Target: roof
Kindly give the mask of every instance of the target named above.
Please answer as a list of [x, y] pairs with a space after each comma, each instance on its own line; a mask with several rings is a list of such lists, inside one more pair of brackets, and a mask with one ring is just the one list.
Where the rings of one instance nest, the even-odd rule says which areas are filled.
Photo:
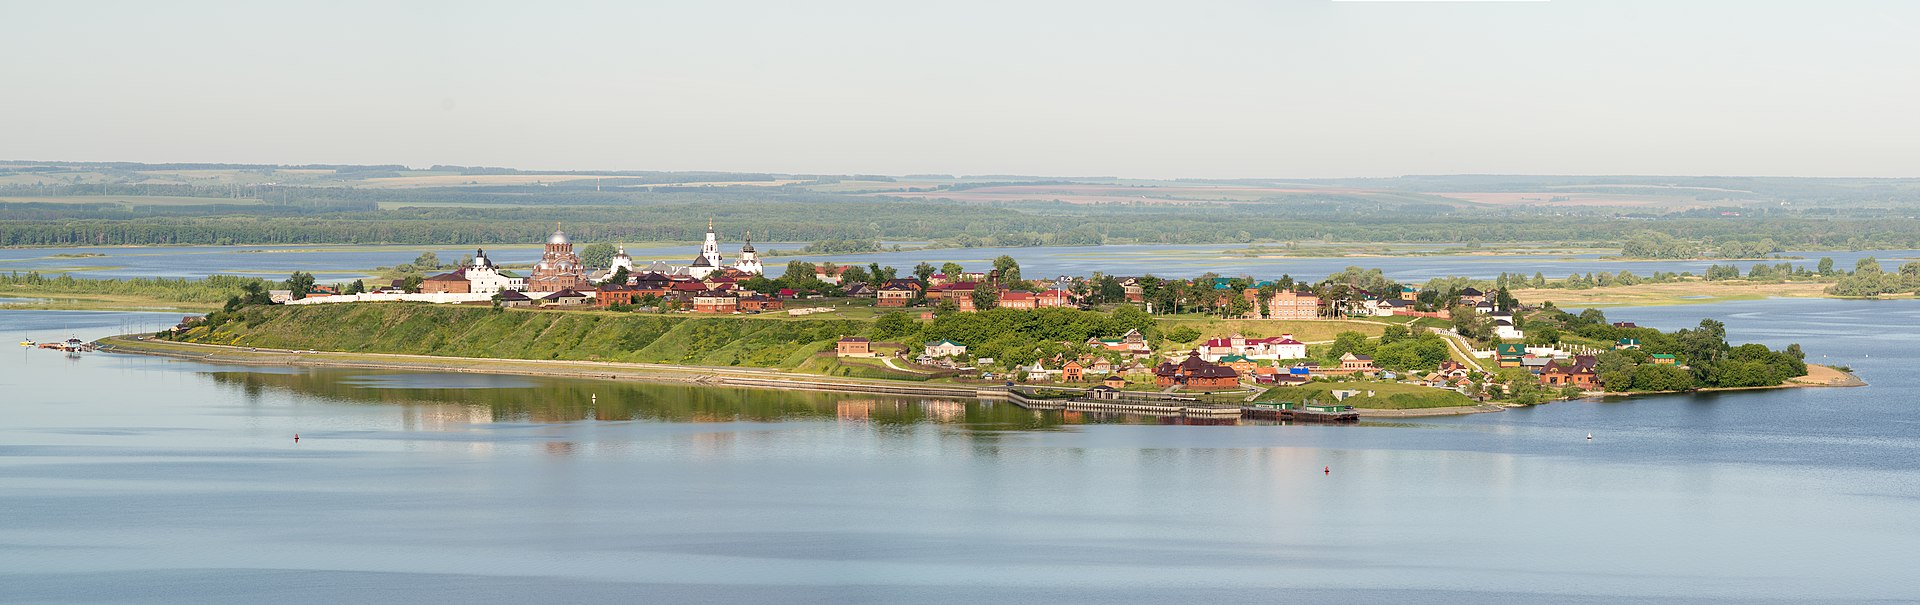
[[1668, 354], [1660, 354], [1656, 353], [1651, 355], [1652, 358], [1661, 359], [1674, 359], [1676, 355]]
[[1253, 361], [1249, 358], [1238, 354], [1234, 355], [1229, 355], [1221, 357], [1218, 361], [1219, 363], [1242, 362], [1246, 362]]
[[424, 281], [468, 281], [462, 271], [456, 271], [426, 278]]
[[1500, 354], [1525, 354], [1525, 345], [1522, 343], [1501, 343], [1496, 345], [1496, 351]]
[[952, 341], [949, 339], [940, 339], [942, 340], [928, 342], [925, 346], [954, 346], [965, 347], [965, 345]]
[[865, 337], [850, 336], [841, 338], [838, 342], [850, 343], [861, 342], [870, 342], [870, 340]]
[[567, 288], [556, 292], [546, 298], [552, 299], [559, 298], [584, 298], [587, 296], [571, 288]]
[[1116, 392], [1120, 390], [1103, 384], [1101, 385], [1096, 385], [1085, 390], [1088, 392]]
[[1372, 361], [1372, 357], [1367, 355], [1362, 355], [1349, 352], [1349, 353], [1343, 355], [1341, 359], [1346, 359], [1350, 358], [1357, 361]]
[[551, 245], [570, 244], [569, 240], [563, 231], [557, 229], [550, 237], [547, 243]]
[[530, 301], [531, 299], [522, 292], [514, 290], [506, 290], [501, 292], [497, 295], [500, 300], [505, 301]]

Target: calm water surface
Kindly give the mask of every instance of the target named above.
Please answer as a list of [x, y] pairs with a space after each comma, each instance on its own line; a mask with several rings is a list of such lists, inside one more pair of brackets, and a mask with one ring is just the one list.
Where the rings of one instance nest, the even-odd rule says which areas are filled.
[[[1803, 343], [1817, 360], [1850, 364], [1874, 386], [1557, 404], [1495, 414], [1349, 426], [1178, 426], [959, 402], [515, 377], [222, 366], [147, 357], [18, 350], [0, 356], [0, 602], [705, 602], [1320, 603], [1915, 602], [1920, 586], [1910, 567], [1920, 556], [1920, 383], [1910, 369], [1920, 362], [1920, 301], [1793, 300], [1608, 310], [1613, 319], [1671, 328], [1719, 315], [1735, 340]], [[0, 311], [0, 335], [88, 337], [145, 320], [139, 314]]]
[[[905, 273], [920, 262], [957, 262], [972, 269], [986, 270], [996, 256], [1009, 255], [1021, 262], [1024, 276], [1088, 275], [1095, 272], [1153, 274], [1165, 277], [1193, 277], [1209, 271], [1228, 276], [1247, 275], [1274, 279], [1283, 274], [1317, 279], [1352, 266], [1383, 269], [1390, 278], [1419, 282], [1436, 277], [1465, 276], [1490, 279], [1503, 272], [1530, 275], [1538, 271], [1556, 279], [1575, 273], [1631, 271], [1644, 277], [1658, 271], [1702, 273], [1716, 261], [1627, 261], [1602, 259], [1601, 255], [1461, 255], [1319, 258], [1250, 258], [1227, 252], [1244, 246], [1206, 243], [1202, 245], [1118, 245], [1087, 247], [980, 248], [846, 255], [764, 257], [769, 275], [780, 276], [789, 260], [893, 266]], [[314, 273], [323, 283], [365, 277], [371, 268], [408, 263], [428, 247], [384, 246], [198, 246], [190, 247], [0, 248], [0, 271], [74, 272], [75, 276], [95, 278], [165, 277], [170, 278], [201, 278], [215, 273], [281, 278], [296, 270]], [[1873, 256], [1891, 271], [1903, 262], [1920, 259], [1920, 250], [1879, 250], [1847, 252], [1795, 252], [1786, 254], [1805, 258], [1782, 261], [1718, 261], [1747, 268], [1756, 264], [1786, 262], [1814, 267], [1819, 257], [1833, 257], [1840, 268], [1851, 269], [1859, 258]], [[631, 245], [626, 247], [638, 264], [659, 260], [685, 265], [698, 253], [698, 245]], [[487, 246], [490, 258], [507, 265], [529, 265], [542, 254], [539, 246]], [[434, 249], [441, 261], [453, 264], [473, 249]], [[778, 249], [798, 249], [805, 244], [763, 243], [755, 245], [763, 253]], [[729, 262], [737, 255], [739, 241], [722, 241], [722, 252]], [[106, 254], [102, 257], [62, 258], [54, 254]]]

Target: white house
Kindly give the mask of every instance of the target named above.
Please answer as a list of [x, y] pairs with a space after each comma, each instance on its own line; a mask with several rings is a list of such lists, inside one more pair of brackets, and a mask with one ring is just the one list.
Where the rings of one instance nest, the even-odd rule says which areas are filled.
[[1524, 339], [1524, 332], [1516, 328], [1511, 315], [1504, 313], [1490, 315], [1494, 325], [1494, 335], [1504, 341], [1520, 341]]
[[927, 343], [924, 348], [924, 356], [937, 358], [944, 357], [950, 358], [964, 356], [967, 351], [967, 346], [948, 340], [943, 340]]

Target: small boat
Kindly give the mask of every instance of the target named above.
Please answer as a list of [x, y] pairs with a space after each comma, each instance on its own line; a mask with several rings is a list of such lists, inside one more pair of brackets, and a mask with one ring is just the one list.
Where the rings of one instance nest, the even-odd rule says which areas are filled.
[[1586, 437], [1586, 440], [1591, 441], [1593, 440], [1593, 436], [1592, 433], [1588, 433]]
[[19, 343], [20, 346], [25, 347], [33, 347], [38, 345], [32, 339], [25, 339]]

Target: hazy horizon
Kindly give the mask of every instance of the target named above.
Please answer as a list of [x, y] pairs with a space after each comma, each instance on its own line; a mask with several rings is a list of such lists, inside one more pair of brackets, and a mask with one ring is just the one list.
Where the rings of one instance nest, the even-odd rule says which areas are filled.
[[1732, 1], [1368, 2], [1282, 0], [1191, 4], [970, 2], [903, 5], [882, 2], [567, 4], [462, 3], [257, 5], [219, 2], [67, 4], [5, 2], [11, 27], [0, 50], [17, 59], [0, 66], [10, 94], [0, 96], [0, 157], [167, 163], [468, 165], [543, 170], [634, 170], [743, 172], [1309, 179], [1416, 175], [1914, 177], [1909, 138], [1920, 131], [1920, 82], [1907, 63], [1920, 53], [1920, 5], [1886, 0], [1765, 4]]

